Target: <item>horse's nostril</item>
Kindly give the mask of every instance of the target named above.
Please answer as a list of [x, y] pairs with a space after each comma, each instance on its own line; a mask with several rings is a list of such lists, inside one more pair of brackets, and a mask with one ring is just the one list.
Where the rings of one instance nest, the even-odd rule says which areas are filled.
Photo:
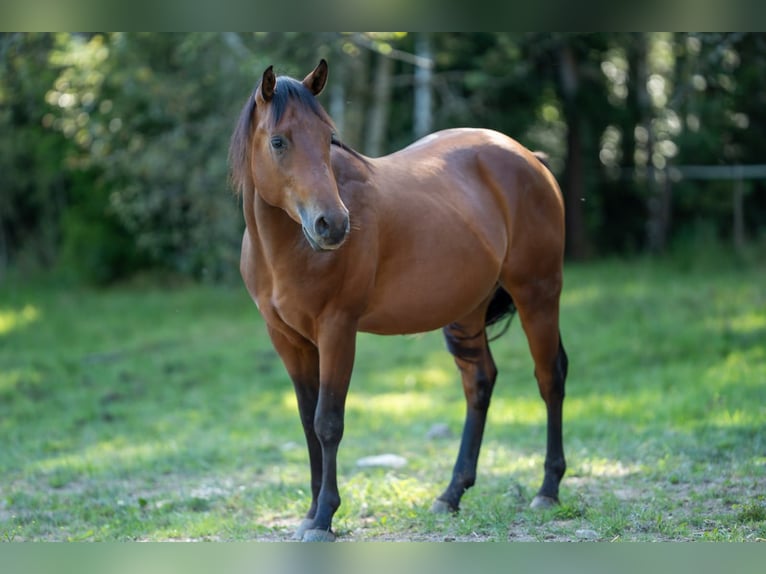
[[315, 224], [315, 230], [318, 236], [323, 237], [327, 237], [330, 232], [330, 224], [324, 216], [317, 217]]
[[349, 231], [350, 224], [348, 215], [344, 213], [340, 214], [320, 215], [314, 221], [313, 228], [311, 234], [315, 240], [319, 241], [323, 248], [330, 248], [339, 246], [342, 243]]

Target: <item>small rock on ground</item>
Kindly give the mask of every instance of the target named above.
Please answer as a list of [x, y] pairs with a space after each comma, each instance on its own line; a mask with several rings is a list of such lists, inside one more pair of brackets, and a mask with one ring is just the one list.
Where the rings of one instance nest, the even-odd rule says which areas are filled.
[[387, 453], [387, 454], [374, 455], [361, 458], [356, 461], [356, 465], [359, 467], [373, 467], [396, 468], [402, 468], [407, 464], [407, 460], [404, 457], [394, 454]]
[[429, 430], [426, 435], [426, 438], [431, 440], [438, 439], [447, 439], [452, 437], [452, 433], [449, 427], [446, 423], [435, 423]]
[[578, 538], [586, 540], [595, 540], [599, 538], [599, 534], [595, 530], [589, 529], [579, 529], [575, 531], [575, 534]]

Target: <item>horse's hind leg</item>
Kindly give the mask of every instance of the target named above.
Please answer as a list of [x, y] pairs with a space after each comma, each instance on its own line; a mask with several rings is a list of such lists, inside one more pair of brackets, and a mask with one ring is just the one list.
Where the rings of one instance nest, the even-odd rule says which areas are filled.
[[542, 378], [538, 375], [538, 383], [547, 408], [547, 447], [544, 467], [545, 473], [541, 488], [531, 503], [531, 508], [546, 508], [558, 503], [558, 496], [559, 484], [566, 470], [566, 466], [563, 449], [562, 428], [562, 407], [565, 393], [564, 389], [568, 366], [568, 359], [559, 333], [559, 346], [551, 371], [543, 379], [544, 383], [539, 382]]
[[455, 464], [451, 481], [446, 490], [437, 498], [432, 507], [433, 512], [457, 512], [462, 494], [475, 483], [477, 463], [491, 396], [497, 375], [497, 371], [488, 346], [485, 328], [485, 314], [486, 306], [482, 306], [476, 313], [467, 319], [449, 325], [443, 329], [449, 351], [453, 354], [456, 363], [460, 371], [466, 400], [466, 417], [458, 456]]
[[562, 436], [562, 413], [568, 362], [559, 331], [559, 311], [558, 292], [553, 295], [534, 288], [512, 290], [512, 292], [535, 365], [535, 373], [540, 393], [547, 407], [547, 444], [544, 468], [544, 479], [541, 487], [531, 504], [533, 508], [549, 507], [558, 503], [559, 484], [566, 470]]

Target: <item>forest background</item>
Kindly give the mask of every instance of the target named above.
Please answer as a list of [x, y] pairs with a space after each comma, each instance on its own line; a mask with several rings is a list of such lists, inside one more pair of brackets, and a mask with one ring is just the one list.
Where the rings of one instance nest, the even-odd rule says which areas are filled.
[[236, 280], [243, 219], [227, 181], [227, 143], [239, 110], [266, 66], [274, 64], [278, 73], [301, 77], [323, 57], [330, 61], [330, 82], [321, 98], [347, 144], [370, 156], [389, 153], [434, 130], [456, 126], [489, 127], [506, 133], [531, 148], [547, 152], [565, 194], [569, 260], [669, 252], [683, 262], [710, 253], [763, 253], [766, 224], [766, 139], [766, 35], [755, 33], [398, 33], [118, 33], [0, 34], [0, 278], [51, 275], [74, 282], [108, 284], [138, 276], [173, 276], [215, 282]]

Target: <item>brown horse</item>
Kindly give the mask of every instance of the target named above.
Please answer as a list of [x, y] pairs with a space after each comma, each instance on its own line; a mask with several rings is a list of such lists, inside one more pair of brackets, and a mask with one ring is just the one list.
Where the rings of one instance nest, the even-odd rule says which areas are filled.
[[326, 84], [328, 68], [324, 60], [302, 81], [276, 75], [269, 66], [243, 109], [230, 146], [231, 181], [242, 194], [246, 225], [241, 252], [241, 275], [266, 322], [272, 342], [294, 384], [310, 460], [312, 501], [295, 537], [305, 540], [334, 540], [330, 522], [340, 503], [335, 462], [344, 427], [344, 407], [354, 362], [356, 333], [405, 334], [443, 328], [448, 347], [460, 371], [467, 404], [465, 426], [451, 481], [432, 506], [434, 511], [457, 511], [464, 491], [473, 485], [485, 421], [497, 372], [488, 345], [486, 325], [517, 309], [533, 356], [539, 390], [547, 408], [547, 448], [542, 485], [531, 506], [544, 507], [558, 503], [559, 483], [566, 469], [562, 443], [562, 415], [567, 359], [559, 334], [559, 312], [564, 244], [564, 213], [561, 194], [554, 177], [538, 157], [517, 142], [497, 132], [481, 129], [453, 129], [434, 133], [389, 156], [368, 159], [337, 140], [332, 121], [315, 98]]

